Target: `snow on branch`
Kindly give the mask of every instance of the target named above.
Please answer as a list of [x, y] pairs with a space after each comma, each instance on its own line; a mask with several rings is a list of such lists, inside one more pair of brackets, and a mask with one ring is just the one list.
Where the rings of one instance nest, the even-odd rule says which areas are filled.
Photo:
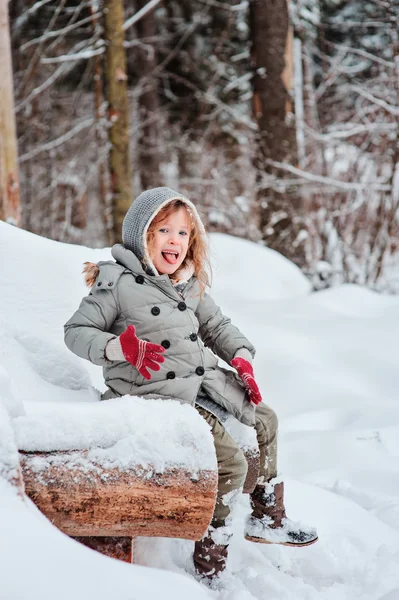
[[23, 27], [28, 20], [30, 16], [34, 14], [43, 6], [47, 4], [53, 0], [40, 0], [28, 9], [20, 16], [16, 19], [14, 27], [14, 35]]
[[197, 0], [198, 3], [219, 8], [233, 12], [236, 12], [247, 9], [249, 4], [247, 0], [239, 3], [240, 4], [233, 5], [223, 2], [216, 0]]
[[175, 79], [194, 91], [197, 98], [207, 100], [209, 103], [214, 105], [231, 115], [237, 123], [241, 123], [253, 131], [258, 131], [258, 127], [256, 123], [253, 122], [249, 116], [243, 115], [227, 104], [222, 101], [213, 94], [201, 90], [185, 78], [174, 73], [171, 72], [167, 74], [171, 79]]
[[386, 184], [360, 183], [346, 182], [308, 172], [297, 168], [289, 164], [266, 159], [265, 163], [276, 168], [286, 171], [299, 176], [308, 181], [334, 187], [348, 191], [360, 191], [367, 190], [384, 191], [391, 192], [391, 185]]
[[354, 91], [374, 104], [379, 106], [397, 118], [399, 115], [399, 106], [394, 106], [364, 90], [359, 86], [349, 86], [350, 90]]
[[49, 39], [57, 37], [62, 36], [79, 27], [87, 23], [97, 19], [101, 17], [102, 13], [100, 12], [95, 14], [80, 20], [80, 21], [71, 24], [61, 29], [54, 31], [48, 31], [43, 35], [37, 38], [30, 40], [21, 46], [20, 49], [22, 51], [26, 50], [30, 46], [45, 42]]
[[20, 164], [35, 157], [39, 154], [43, 152], [52, 150], [60, 146], [71, 139], [76, 135], [83, 130], [88, 128], [92, 126], [95, 122], [94, 118], [89, 118], [80, 123], [63, 135], [24, 154], [19, 158]]
[[337, 49], [361, 56], [379, 64], [380, 64], [389, 68], [395, 68], [394, 62], [385, 60], [364, 50], [355, 48], [341, 44], [333, 44]]
[[131, 17], [123, 24], [123, 30], [125, 31], [131, 26], [134, 24], [142, 18], [149, 12], [155, 8], [160, 2], [162, 0], [150, 0], [144, 7], [137, 12]]
[[325, 20], [325, 24], [333, 28], [345, 29], [349, 29], [353, 27], [366, 28], [382, 27], [386, 27], [387, 23], [389, 23], [389, 19], [388, 19], [361, 21], [353, 21], [345, 20], [347, 21], [329, 19]]
[[243, 83], [245, 83], [252, 80], [253, 75], [252, 71], [248, 73], [245, 73], [239, 77], [237, 77], [231, 80], [223, 89], [223, 93], [227, 94], [229, 92], [238, 87]]
[[319, 133], [313, 129], [306, 125], [305, 126], [306, 131], [315, 139], [322, 141], [326, 141], [337, 139], [346, 139], [360, 134], [376, 132], [377, 133], [382, 133], [395, 131], [397, 127], [397, 123], [371, 123], [367, 124], [355, 125], [348, 124], [348, 129], [344, 130], [331, 131], [324, 134]]
[[[18, 104], [15, 108], [15, 112], [18, 113], [34, 99], [49, 87], [60, 77], [68, 73], [72, 69], [73, 65], [71, 64], [65, 64], [65, 60], [51, 75], [51, 76], [39, 86], [33, 89], [29, 95]], [[91, 43], [94, 39], [93, 38], [77, 43], [71, 50], [70, 55], [73, 55], [77, 49], [81, 49], [87, 46], [87, 42]]]
[[105, 44], [101, 44], [99, 48], [95, 50], [93, 49], [89, 49], [73, 54], [68, 54], [55, 57], [50, 57], [42, 58], [40, 62], [43, 64], [51, 64], [65, 62], [90, 59], [95, 56], [99, 56], [105, 52]]
[[15, 110], [16, 113], [20, 112], [21, 110], [31, 102], [31, 100], [40, 94], [54, 83], [67, 69], [65, 65], [61, 65], [45, 82], [36, 88], [22, 101], [16, 105]]

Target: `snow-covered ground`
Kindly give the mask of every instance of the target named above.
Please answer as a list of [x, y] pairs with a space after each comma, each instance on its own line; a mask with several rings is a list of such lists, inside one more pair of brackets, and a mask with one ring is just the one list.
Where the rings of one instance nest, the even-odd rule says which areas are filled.
[[[61, 415], [72, 414], [76, 427], [80, 404], [91, 405], [96, 419], [98, 390], [103, 389], [101, 369], [75, 357], [63, 346], [63, 326], [86, 292], [81, 274], [82, 262], [109, 259], [109, 251], [59, 244], [0, 223], [0, 404], [0, 469], [0, 600], [103, 600], [180, 599], [253, 600], [399, 600], [399, 297], [383, 296], [352, 285], [312, 294], [307, 282], [295, 266], [277, 254], [252, 243], [219, 234], [211, 236], [215, 263], [213, 297], [258, 348], [254, 368], [266, 402], [275, 409], [280, 419], [279, 466], [286, 482], [286, 501], [289, 517], [317, 526], [321, 540], [310, 548], [297, 549], [258, 545], [242, 540], [243, 521], [248, 510], [248, 498], [243, 496], [236, 513], [229, 566], [219, 591], [209, 591], [190, 576], [192, 543], [181, 540], [138, 538], [135, 555], [138, 565], [127, 565], [92, 552], [56, 530], [31, 503], [23, 502], [4, 479], [2, 468], [15, 467], [7, 410], [21, 443], [32, 443], [29, 423], [42, 422], [45, 440], [52, 442], [56, 420], [47, 413], [54, 406]], [[94, 425], [91, 435], [102, 435]]]

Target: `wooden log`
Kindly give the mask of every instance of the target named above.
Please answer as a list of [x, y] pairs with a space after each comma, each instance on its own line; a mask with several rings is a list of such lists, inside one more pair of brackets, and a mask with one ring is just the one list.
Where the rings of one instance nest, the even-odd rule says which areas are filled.
[[134, 557], [134, 538], [128, 537], [97, 537], [88, 536], [84, 537], [74, 537], [75, 540], [90, 548], [107, 556], [132, 564]]
[[125, 470], [109, 469], [96, 465], [89, 469], [85, 451], [74, 452], [24, 453], [20, 454], [26, 493], [46, 516], [60, 529], [70, 536], [107, 536], [130, 537], [143, 536], [174, 537], [197, 540], [205, 534], [211, 519], [215, 505], [217, 489], [217, 471], [201, 471], [195, 476], [181, 469], [172, 469], [161, 474], [155, 473], [148, 469]]

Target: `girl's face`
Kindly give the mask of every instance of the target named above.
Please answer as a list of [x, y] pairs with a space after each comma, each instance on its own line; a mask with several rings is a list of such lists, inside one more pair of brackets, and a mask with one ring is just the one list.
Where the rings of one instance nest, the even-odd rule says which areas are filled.
[[156, 223], [154, 229], [153, 241], [151, 245], [151, 259], [159, 274], [165, 274], [172, 275], [179, 268], [186, 257], [189, 243], [190, 231], [190, 223], [188, 214], [185, 208], [180, 207], [177, 211], [173, 212], [164, 219]]

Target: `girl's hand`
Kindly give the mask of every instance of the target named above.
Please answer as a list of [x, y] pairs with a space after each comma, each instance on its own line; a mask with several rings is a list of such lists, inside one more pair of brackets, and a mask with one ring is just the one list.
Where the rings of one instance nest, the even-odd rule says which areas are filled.
[[127, 329], [117, 338], [109, 342], [106, 348], [106, 355], [109, 360], [125, 360], [131, 363], [145, 379], [150, 380], [151, 375], [148, 369], [159, 371], [161, 366], [157, 363], [163, 363], [165, 359], [161, 354], [165, 349], [163, 346], [142, 340], [137, 337], [134, 325], [129, 325]]
[[262, 401], [262, 397], [259, 388], [254, 379], [254, 374], [252, 366], [248, 361], [240, 357], [236, 357], [231, 361], [231, 365], [236, 369], [239, 376], [242, 380], [247, 391], [249, 396], [249, 400], [256, 405], [260, 404]]

